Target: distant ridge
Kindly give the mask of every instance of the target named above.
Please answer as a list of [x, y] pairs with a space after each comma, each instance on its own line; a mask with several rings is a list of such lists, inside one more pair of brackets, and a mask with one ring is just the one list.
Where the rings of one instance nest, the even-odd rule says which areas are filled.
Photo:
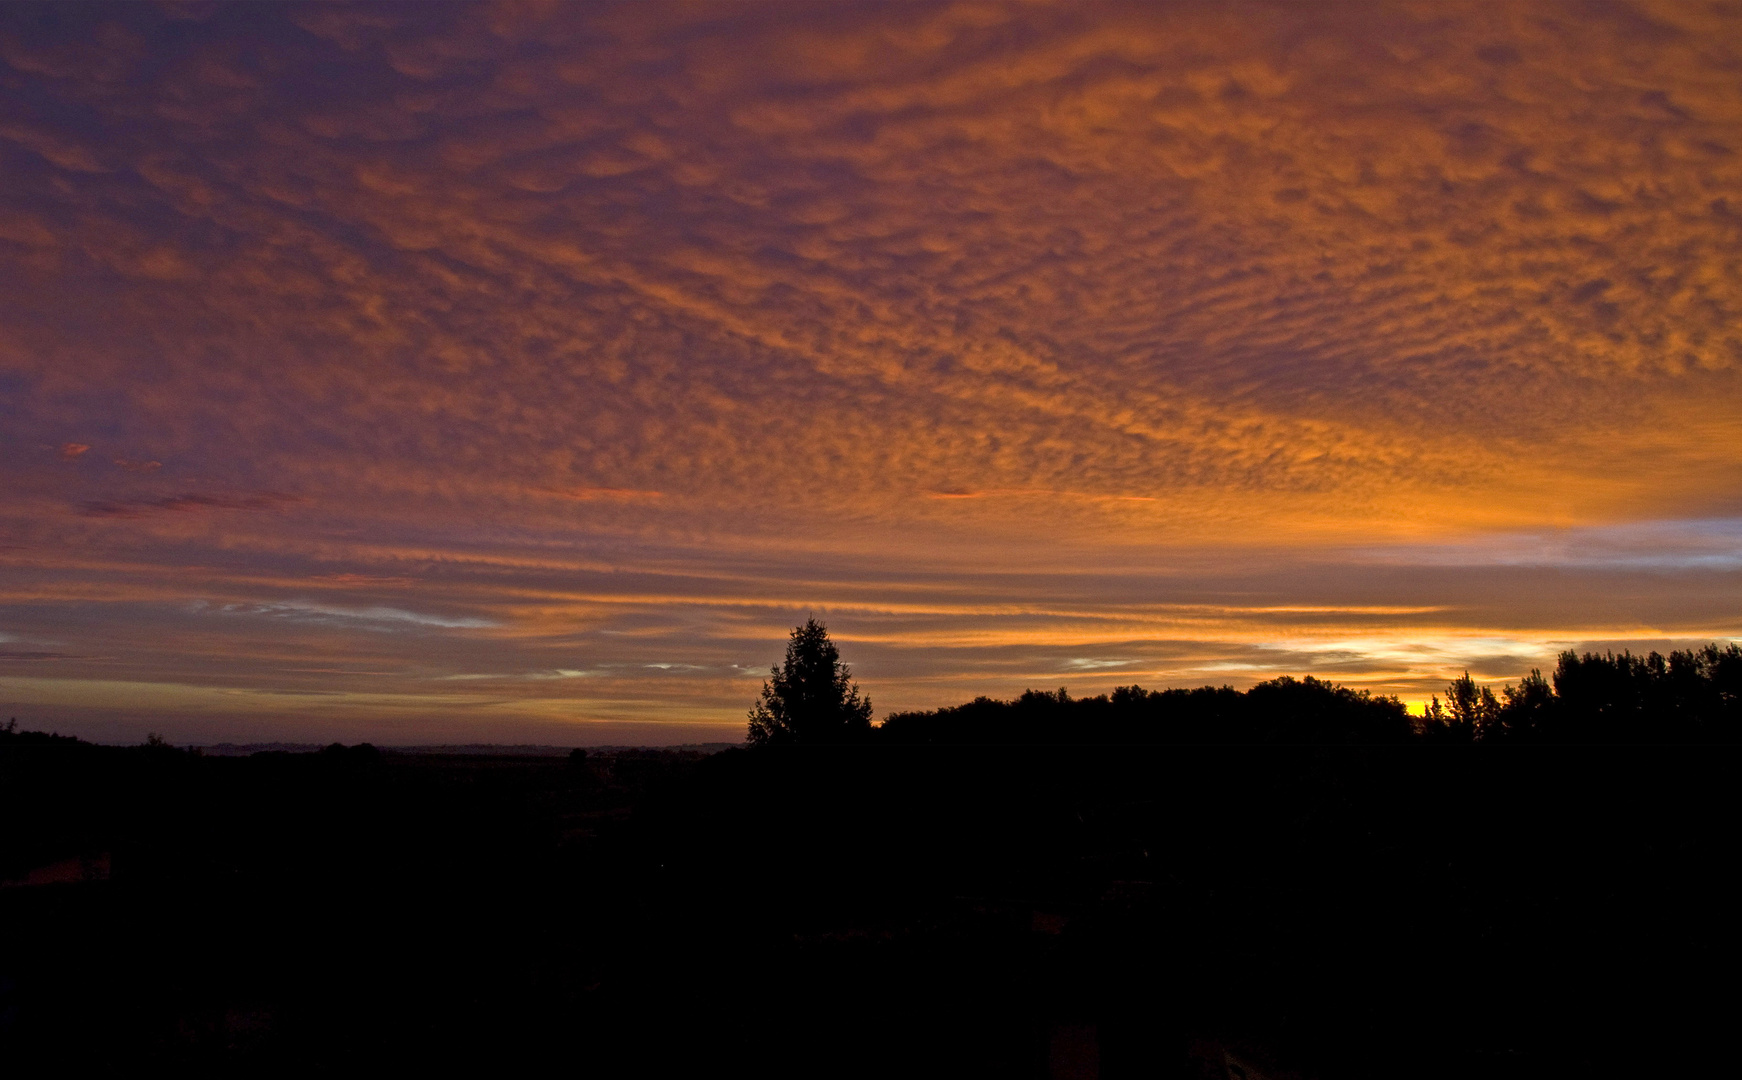
[[242, 744], [226, 743], [202, 746], [187, 745], [186, 749], [197, 749], [207, 756], [226, 757], [243, 757], [262, 752], [312, 753], [323, 748], [318, 744], [272, 742], [268, 743]]
[[[472, 744], [380, 745], [376, 748], [387, 753], [418, 755], [554, 757], [567, 757], [575, 747], [540, 744]], [[270, 742], [245, 744], [223, 743], [194, 747], [210, 757], [240, 757], [263, 752], [306, 753], [318, 752], [329, 744]], [[677, 744], [662, 746], [628, 746], [608, 745], [580, 747], [590, 754], [614, 755], [619, 753], [658, 750], [711, 754], [741, 746], [741, 743], [712, 742]]]

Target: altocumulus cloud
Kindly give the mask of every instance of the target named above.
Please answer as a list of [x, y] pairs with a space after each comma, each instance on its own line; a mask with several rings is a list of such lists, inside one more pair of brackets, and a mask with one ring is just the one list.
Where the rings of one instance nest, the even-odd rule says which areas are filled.
[[[1733, 521], [1742, 473], [1742, 92], [1737, 15], [1720, 4], [1498, 5], [753, 5], [13, 7], [2, 15], [1, 388], [8, 412], [0, 550], [19, 589], [0, 617], [34, 634], [73, 624], [118, 665], [286, 687], [286, 649], [337, 659], [360, 647], [395, 695], [467, 671], [609, 670], [607, 690], [573, 715], [734, 719], [743, 679], [804, 609], [831, 611], [888, 705], [1039, 684], [1266, 674], [1281, 632], [1370, 686], [1415, 692], [1474, 650], [1735, 632], [1736, 565], [1711, 529], [1658, 553], [1639, 522]], [[167, 612], [196, 597], [277, 618], [279, 633], [219, 643]], [[1571, 584], [1506, 579], [1537, 538], [1570, 536]], [[397, 651], [381, 627], [425, 628], [491, 654]], [[1372, 643], [1407, 631], [1428, 644], [1398, 653]], [[1116, 668], [1073, 668], [1071, 657], [1131, 657]], [[672, 663], [644, 687], [627, 673]], [[125, 603], [125, 626], [91, 612]]]

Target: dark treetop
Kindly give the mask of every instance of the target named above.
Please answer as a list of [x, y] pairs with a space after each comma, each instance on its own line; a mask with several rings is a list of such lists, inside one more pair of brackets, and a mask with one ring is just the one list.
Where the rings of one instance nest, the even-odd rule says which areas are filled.
[[870, 732], [871, 699], [861, 696], [824, 627], [813, 618], [792, 631], [783, 664], [771, 669], [771, 675], [749, 717], [748, 741], [753, 745], [816, 744], [862, 741]]

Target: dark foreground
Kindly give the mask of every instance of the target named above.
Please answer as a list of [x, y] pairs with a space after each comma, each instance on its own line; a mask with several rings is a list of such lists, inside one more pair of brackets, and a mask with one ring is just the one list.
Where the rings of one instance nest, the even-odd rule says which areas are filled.
[[629, 753], [588, 759], [404, 756], [358, 749], [219, 760], [158, 748], [118, 749], [11, 736], [0, 750], [5, 835], [0, 875], [94, 879], [0, 888], [0, 1030], [8, 1060], [77, 1071], [279, 1074], [478, 1067], [499, 1075], [553, 1066], [575, 1075], [782, 1075], [1467, 1077], [1714, 1074], [1731, 1071], [1737, 933], [1735, 749], [1470, 745], [1024, 748], [866, 747], [714, 754]]

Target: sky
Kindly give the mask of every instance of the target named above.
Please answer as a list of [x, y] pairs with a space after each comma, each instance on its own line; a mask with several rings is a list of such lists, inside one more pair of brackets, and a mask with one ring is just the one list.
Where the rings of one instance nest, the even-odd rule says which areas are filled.
[[260, 742], [651, 744], [732, 740], [795, 623], [823, 620], [880, 715], [1038, 689], [1231, 685], [1305, 674], [1419, 703], [1465, 669], [1482, 682], [1514, 680], [1566, 649], [1661, 649], [1742, 638], [1742, 10], [1693, 0], [1672, 4], [41, 4], [0, 9], [0, 716], [103, 741]]

